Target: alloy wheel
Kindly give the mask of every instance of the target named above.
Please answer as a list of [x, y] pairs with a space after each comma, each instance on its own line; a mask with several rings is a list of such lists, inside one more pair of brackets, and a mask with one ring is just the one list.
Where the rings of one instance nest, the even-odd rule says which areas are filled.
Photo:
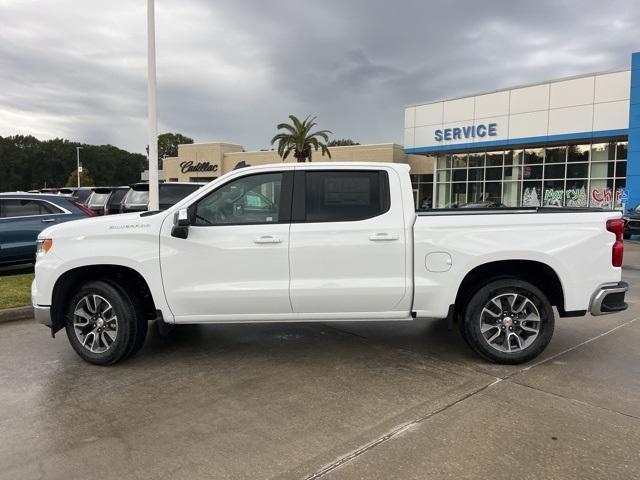
[[81, 298], [74, 309], [73, 320], [73, 325], [75, 334], [81, 345], [86, 349], [93, 353], [103, 353], [109, 350], [116, 340], [118, 333], [118, 321], [117, 316], [110, 302], [100, 295], [94, 294], [88, 294]]
[[486, 303], [480, 314], [480, 333], [489, 346], [503, 353], [513, 353], [523, 351], [533, 343], [540, 333], [541, 319], [538, 309], [531, 299], [519, 293], [505, 293], [494, 297]]

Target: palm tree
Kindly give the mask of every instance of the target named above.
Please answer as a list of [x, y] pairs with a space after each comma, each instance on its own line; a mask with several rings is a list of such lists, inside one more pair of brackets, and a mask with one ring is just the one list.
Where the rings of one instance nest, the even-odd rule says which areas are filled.
[[273, 137], [271, 141], [272, 145], [278, 142], [277, 151], [284, 161], [292, 151], [294, 156], [298, 162], [312, 161], [312, 148], [316, 151], [320, 149], [322, 153], [331, 158], [331, 154], [326, 144], [328, 141], [328, 134], [333, 133], [328, 130], [318, 130], [311, 133], [311, 129], [317, 125], [315, 122], [316, 117], [307, 117], [302, 123], [295, 115], [290, 115], [291, 124], [283, 123], [277, 125], [277, 130], [284, 130]]

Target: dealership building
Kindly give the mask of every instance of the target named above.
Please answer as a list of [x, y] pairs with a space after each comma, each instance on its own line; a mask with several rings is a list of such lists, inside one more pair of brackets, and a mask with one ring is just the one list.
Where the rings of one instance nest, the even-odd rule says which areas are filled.
[[624, 202], [628, 207], [640, 204], [640, 53], [633, 53], [631, 61], [631, 68], [583, 75], [502, 89], [490, 92], [413, 105], [405, 109], [404, 141], [406, 154], [423, 156], [436, 164], [433, 198], [434, 207], [439, 208], [481, 202], [493, 202], [511, 206], [551, 206], [621, 208]]
[[[314, 152], [313, 161], [377, 161], [409, 164], [416, 204], [422, 208], [440, 208], [485, 202], [511, 206], [552, 206], [613, 208], [632, 207], [640, 204], [640, 52], [632, 55], [630, 68], [546, 81], [444, 100], [416, 104], [405, 108], [404, 147], [393, 143], [331, 147], [331, 159]], [[240, 145], [222, 142], [180, 145], [177, 157], [164, 158], [162, 176], [167, 181], [206, 182], [236, 168], [282, 162], [274, 150], [247, 151]]]

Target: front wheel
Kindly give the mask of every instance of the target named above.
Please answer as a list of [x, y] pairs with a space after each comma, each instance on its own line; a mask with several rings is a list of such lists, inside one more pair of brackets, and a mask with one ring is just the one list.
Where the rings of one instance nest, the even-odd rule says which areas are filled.
[[140, 348], [146, 336], [147, 328], [147, 323], [140, 309], [124, 291], [109, 283], [102, 281], [90, 281], [80, 287], [76, 294], [71, 298], [68, 304], [66, 327], [66, 332], [71, 345], [79, 356], [88, 362], [100, 365], [112, 364], [122, 360]]
[[539, 355], [550, 342], [554, 329], [554, 315], [552, 306], [543, 292], [529, 282], [516, 279], [494, 280], [474, 294], [465, 308], [462, 327], [462, 332], [469, 345], [479, 354], [486, 359], [494, 362], [506, 364], [517, 364], [529, 361]]

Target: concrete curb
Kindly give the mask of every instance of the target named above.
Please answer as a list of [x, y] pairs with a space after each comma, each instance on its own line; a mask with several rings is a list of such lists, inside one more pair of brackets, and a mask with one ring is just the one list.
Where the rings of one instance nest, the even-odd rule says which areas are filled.
[[33, 318], [33, 306], [22, 306], [24, 307], [19, 307], [4, 309], [0, 309], [0, 323], [2, 323]]

